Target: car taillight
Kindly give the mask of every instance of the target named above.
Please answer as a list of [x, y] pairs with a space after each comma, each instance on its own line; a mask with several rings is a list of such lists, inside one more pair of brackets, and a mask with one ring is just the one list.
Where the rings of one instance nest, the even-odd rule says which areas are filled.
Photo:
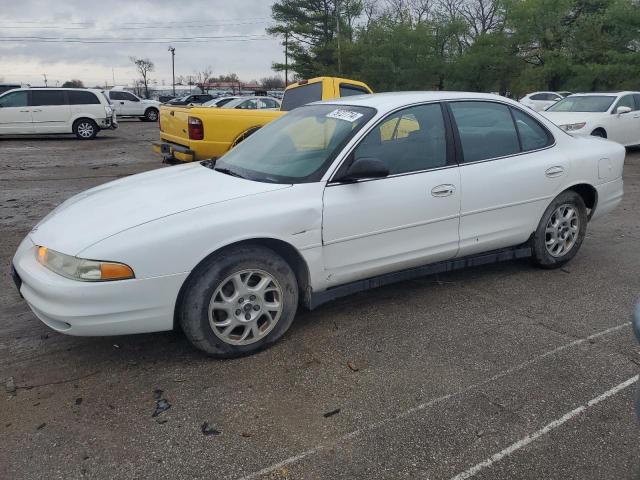
[[189, 139], [194, 140], [202, 140], [204, 137], [204, 129], [202, 121], [198, 118], [194, 117], [188, 117], [188, 125]]

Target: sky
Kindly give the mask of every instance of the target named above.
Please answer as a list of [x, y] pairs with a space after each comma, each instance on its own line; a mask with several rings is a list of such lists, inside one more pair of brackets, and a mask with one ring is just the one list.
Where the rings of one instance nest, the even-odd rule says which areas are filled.
[[138, 76], [129, 57], [148, 58], [154, 62], [155, 70], [150, 76], [159, 85], [171, 85], [171, 55], [167, 47], [175, 47], [176, 77], [191, 75], [211, 67], [214, 76], [235, 72], [244, 81], [275, 75], [270, 66], [274, 61], [283, 62], [282, 40], [266, 35], [265, 28], [271, 24], [271, 0], [111, 0], [104, 2], [81, 0], [23, 0], [19, 1], [2, 1], [0, 12], [0, 81], [44, 85], [44, 73], [50, 87], [70, 79], [81, 79], [86, 86], [114, 85], [132, 84]]

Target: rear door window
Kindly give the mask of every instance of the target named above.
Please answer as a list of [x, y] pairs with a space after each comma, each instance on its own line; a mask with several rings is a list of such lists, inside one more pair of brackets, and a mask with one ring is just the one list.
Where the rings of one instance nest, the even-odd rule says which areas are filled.
[[551, 134], [538, 122], [530, 116], [516, 108], [512, 108], [514, 118], [520, 139], [523, 151], [529, 151], [544, 148], [552, 144], [554, 140]]
[[94, 93], [87, 91], [68, 91], [67, 93], [70, 105], [100, 104], [98, 97]]
[[301, 86], [300, 86], [287, 90], [284, 95], [281, 110], [286, 111], [292, 110], [306, 104], [322, 100], [322, 82], [317, 82]]
[[67, 103], [65, 92], [61, 90], [32, 90], [32, 98], [31, 102], [32, 106], [51, 106], [66, 105]]
[[462, 101], [460, 102], [451, 102], [450, 105], [458, 130], [463, 152], [463, 161], [467, 163], [512, 155], [520, 152], [518, 134], [508, 107], [501, 104], [482, 101]]

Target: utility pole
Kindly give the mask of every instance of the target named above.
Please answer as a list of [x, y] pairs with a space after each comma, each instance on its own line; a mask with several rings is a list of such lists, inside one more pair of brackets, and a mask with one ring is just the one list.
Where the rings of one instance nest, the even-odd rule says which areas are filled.
[[288, 42], [289, 34], [287, 31], [285, 34], [285, 89], [288, 85]]
[[43, 73], [44, 80], [45, 86], [46, 87], [48, 86], [46, 73]]
[[168, 51], [171, 52], [172, 60], [172, 86], [173, 96], [175, 97], [176, 93], [175, 90], [175, 48], [171, 46], [169, 46]]
[[342, 74], [341, 55], [340, 32], [340, 9], [339, 2], [340, 1], [336, 0], [336, 27], [338, 58], [338, 72]]

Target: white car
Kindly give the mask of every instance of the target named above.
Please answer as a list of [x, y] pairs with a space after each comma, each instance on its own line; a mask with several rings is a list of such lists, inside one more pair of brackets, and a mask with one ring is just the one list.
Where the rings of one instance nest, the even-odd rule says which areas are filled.
[[535, 92], [528, 94], [519, 100], [519, 102], [535, 111], [542, 111], [554, 104], [563, 98], [563, 96], [556, 92]]
[[136, 117], [143, 121], [156, 122], [159, 117], [159, 108], [161, 104], [160, 101], [143, 99], [134, 94], [117, 87], [110, 90], [107, 93], [118, 117]]
[[542, 114], [565, 131], [577, 135], [592, 135], [606, 138], [626, 146], [640, 145], [640, 92], [633, 92], [627, 91], [618, 93], [592, 93], [574, 94], [555, 104]]
[[218, 108], [229, 109], [272, 110], [279, 110], [281, 105], [279, 100], [265, 96], [255, 96], [251, 97], [239, 97], [223, 104]]
[[243, 97], [237, 96], [222, 96], [224, 97], [219, 97], [206, 102], [202, 104], [202, 106], [213, 107], [221, 107], [225, 105], [227, 103], [231, 101]]
[[79, 139], [93, 139], [101, 129], [117, 129], [116, 115], [103, 91], [95, 89], [51, 88], [20, 88], [8, 91], [0, 96], [0, 135], [51, 134], [74, 133]]
[[23, 240], [13, 259], [16, 284], [35, 315], [54, 330], [73, 335], [115, 335], [171, 330], [177, 322], [194, 345], [212, 356], [227, 357], [249, 354], [276, 342], [290, 326], [300, 303], [312, 309], [326, 301], [364, 289], [435, 272], [529, 255], [542, 268], [557, 268], [575, 256], [585, 237], [588, 222], [608, 214], [622, 199], [625, 149], [616, 143], [567, 135], [550, 121], [506, 98], [485, 94], [453, 92], [406, 92], [352, 97], [302, 106], [267, 125], [219, 159], [157, 170], [114, 181], [72, 197], [44, 218]]

